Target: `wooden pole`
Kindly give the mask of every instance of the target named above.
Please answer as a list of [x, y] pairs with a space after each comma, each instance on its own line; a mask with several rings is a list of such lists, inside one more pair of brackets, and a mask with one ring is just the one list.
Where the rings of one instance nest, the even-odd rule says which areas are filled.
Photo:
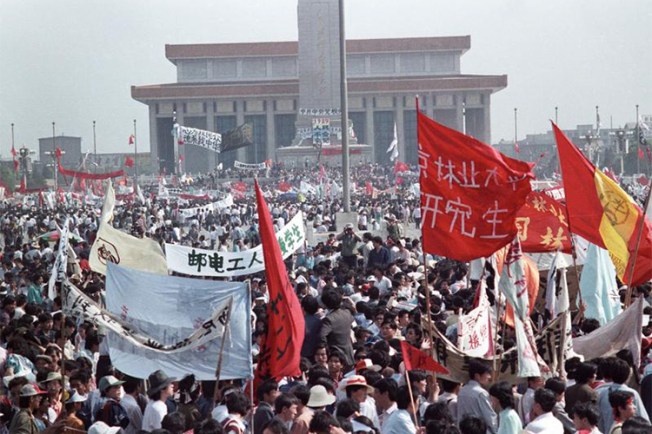
[[[415, 402], [410, 380], [409, 376], [409, 372], [406, 368], [405, 374], [406, 376], [406, 381], [411, 401], [413, 403]], [[417, 403], [414, 416], [415, 422], [416, 427], [419, 428], [420, 424], [419, 423], [419, 408]]]
[[219, 389], [219, 383], [222, 367], [223, 360], [223, 356], [226, 340], [227, 342], [228, 336], [230, 323], [231, 309], [231, 305], [228, 310], [227, 315], [226, 323], [220, 346], [220, 351], [218, 357], [218, 359], [215, 376], [216, 376], [216, 383], [214, 391], [213, 400], [216, 404], [218, 399]]

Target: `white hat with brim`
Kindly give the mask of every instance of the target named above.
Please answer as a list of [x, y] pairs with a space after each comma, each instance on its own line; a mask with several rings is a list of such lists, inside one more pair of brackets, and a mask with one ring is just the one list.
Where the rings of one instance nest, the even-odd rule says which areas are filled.
[[306, 407], [317, 408], [324, 407], [333, 404], [337, 398], [333, 395], [329, 394], [324, 386], [320, 385], [315, 385], [310, 390], [310, 397]]
[[366, 381], [365, 377], [358, 375], [354, 375], [346, 379], [342, 380], [339, 384], [338, 389], [342, 391], [346, 390], [348, 387], [361, 386], [366, 387], [369, 392], [373, 392], [373, 387], [369, 386]]
[[87, 432], [89, 434], [116, 434], [122, 429], [119, 426], [115, 427], [108, 426], [107, 424], [99, 420], [90, 426]]
[[77, 391], [74, 391], [68, 400], [65, 401], [65, 404], [86, 402], [87, 398], [88, 397], [80, 395]]

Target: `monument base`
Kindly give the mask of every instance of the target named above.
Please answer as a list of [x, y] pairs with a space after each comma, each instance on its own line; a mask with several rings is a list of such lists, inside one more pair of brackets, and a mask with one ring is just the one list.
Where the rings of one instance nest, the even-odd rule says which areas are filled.
[[[330, 167], [340, 167], [342, 164], [342, 148], [338, 144], [331, 146], [325, 146], [320, 150], [313, 147], [299, 146], [278, 148], [276, 151], [276, 162], [281, 162], [287, 167], [312, 167], [319, 162]], [[349, 158], [351, 166], [363, 163], [369, 163], [374, 161], [372, 147], [369, 145], [359, 144], [349, 145]]]

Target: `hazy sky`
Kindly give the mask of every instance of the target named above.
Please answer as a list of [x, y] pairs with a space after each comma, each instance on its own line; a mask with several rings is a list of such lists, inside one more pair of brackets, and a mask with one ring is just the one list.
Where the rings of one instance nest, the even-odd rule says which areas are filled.
[[[134, 118], [138, 125], [139, 149], [149, 150], [148, 107], [131, 99], [129, 86], [175, 82], [175, 68], [164, 56], [164, 44], [241, 42], [297, 40], [296, 0], [1, 0], [0, 11], [0, 155], [7, 159], [11, 145], [10, 123], [15, 123], [16, 147], [25, 144], [37, 150], [38, 138], [52, 135], [52, 121], [56, 121], [56, 133], [82, 137], [82, 150], [93, 149], [92, 120], [97, 120], [97, 152], [126, 152]], [[462, 58], [463, 74], [508, 74], [508, 87], [492, 97], [492, 141], [514, 138], [514, 107], [518, 107], [519, 136], [547, 130], [556, 105], [559, 109], [559, 122], [565, 128], [595, 121], [595, 105], [599, 105], [604, 127], [612, 116], [614, 127], [634, 120], [636, 103], [642, 114], [652, 114], [652, 0], [346, 0], [346, 38], [372, 38], [471, 35], [471, 48]]]

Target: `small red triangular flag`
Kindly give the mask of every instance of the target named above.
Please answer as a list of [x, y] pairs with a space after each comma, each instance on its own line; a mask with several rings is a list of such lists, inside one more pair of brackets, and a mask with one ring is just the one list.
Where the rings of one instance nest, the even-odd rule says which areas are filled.
[[431, 357], [424, 352], [414, 347], [405, 341], [401, 341], [401, 348], [406, 371], [415, 370], [424, 370], [446, 375], [450, 373], [446, 368], [437, 362]]

